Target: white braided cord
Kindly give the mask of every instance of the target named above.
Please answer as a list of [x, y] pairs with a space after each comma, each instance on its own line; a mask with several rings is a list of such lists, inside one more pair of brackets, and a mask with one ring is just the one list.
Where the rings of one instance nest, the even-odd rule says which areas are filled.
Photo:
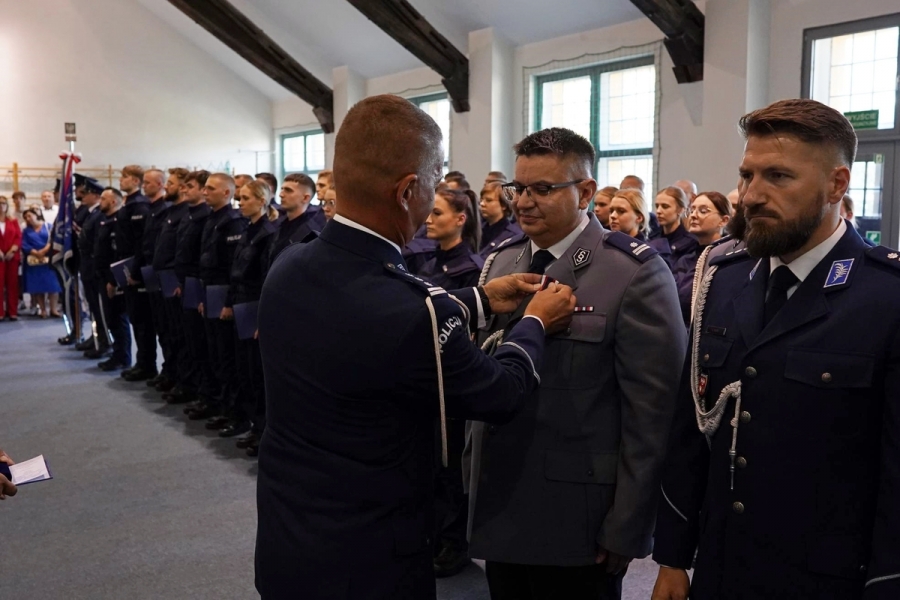
[[426, 304], [428, 308], [431, 319], [438, 380], [440, 412], [442, 464], [445, 468], [448, 467], [448, 452], [447, 429], [444, 388], [441, 357], [441, 351], [437, 318], [433, 303], [431, 296], [426, 298]]

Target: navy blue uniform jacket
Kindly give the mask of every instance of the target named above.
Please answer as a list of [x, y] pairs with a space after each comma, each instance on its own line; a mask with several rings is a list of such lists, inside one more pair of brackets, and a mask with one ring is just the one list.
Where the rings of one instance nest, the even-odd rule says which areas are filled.
[[[446, 292], [403, 271], [400, 252], [382, 239], [332, 220], [314, 242], [289, 246], [277, 257], [264, 284], [259, 310], [259, 338], [265, 375], [268, 425], [260, 445], [256, 563], [256, 586], [264, 599], [428, 600], [436, 597], [432, 563], [434, 430], [439, 404], [433, 327], [425, 299], [431, 297], [437, 316], [448, 416], [495, 422], [509, 420], [538, 382], [535, 375], [543, 351], [544, 331], [537, 319], [522, 319], [492, 359], [473, 346], [463, 310]], [[476, 295], [472, 289], [454, 292], [476, 319]]]
[[741, 382], [733, 491], [729, 467], [736, 399], [728, 400], [721, 422], [709, 445], [698, 427], [688, 376], [683, 377], [672, 432], [655, 537], [654, 559], [665, 566], [689, 568], [697, 551], [691, 598], [695, 600], [896, 600], [900, 595], [900, 310], [900, 253], [882, 247], [870, 249], [851, 227], [812, 271], [766, 327], [763, 316], [769, 273], [769, 259], [755, 260], [742, 251], [710, 261], [716, 269], [701, 315], [697, 361], [706, 377], [705, 402], [710, 407], [727, 384]]

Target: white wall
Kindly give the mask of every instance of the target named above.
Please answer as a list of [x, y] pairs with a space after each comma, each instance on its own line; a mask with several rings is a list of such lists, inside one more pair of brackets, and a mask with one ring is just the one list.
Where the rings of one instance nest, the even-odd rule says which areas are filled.
[[82, 152], [84, 167], [137, 163], [147, 166], [192, 166], [220, 168], [228, 162], [237, 171], [253, 171], [270, 167], [272, 146], [272, 103], [266, 98], [134, 0], [55, 0], [51, 2], [4, 2], [0, 26], [0, 72], [3, 76], [0, 107], [0, 166], [15, 162], [28, 167], [57, 166], [59, 152], [65, 150], [63, 122], [75, 121], [78, 129], [77, 151]]

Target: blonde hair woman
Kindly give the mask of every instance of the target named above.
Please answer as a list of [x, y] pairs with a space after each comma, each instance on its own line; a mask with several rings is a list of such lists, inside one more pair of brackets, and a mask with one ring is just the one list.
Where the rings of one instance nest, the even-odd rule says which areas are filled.
[[619, 231], [637, 239], [646, 240], [648, 226], [646, 204], [643, 193], [638, 189], [620, 189], [612, 198], [609, 208], [609, 226], [611, 230]]

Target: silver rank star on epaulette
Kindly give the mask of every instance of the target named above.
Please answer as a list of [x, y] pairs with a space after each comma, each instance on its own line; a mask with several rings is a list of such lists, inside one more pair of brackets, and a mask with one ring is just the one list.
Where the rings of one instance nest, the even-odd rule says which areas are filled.
[[632, 252], [635, 256], [640, 256], [640, 254], [651, 248], [646, 244], [636, 242], [632, 242], [629, 246], [633, 249]]
[[574, 309], [574, 313], [590, 313], [594, 312], [594, 306], [576, 306]]

